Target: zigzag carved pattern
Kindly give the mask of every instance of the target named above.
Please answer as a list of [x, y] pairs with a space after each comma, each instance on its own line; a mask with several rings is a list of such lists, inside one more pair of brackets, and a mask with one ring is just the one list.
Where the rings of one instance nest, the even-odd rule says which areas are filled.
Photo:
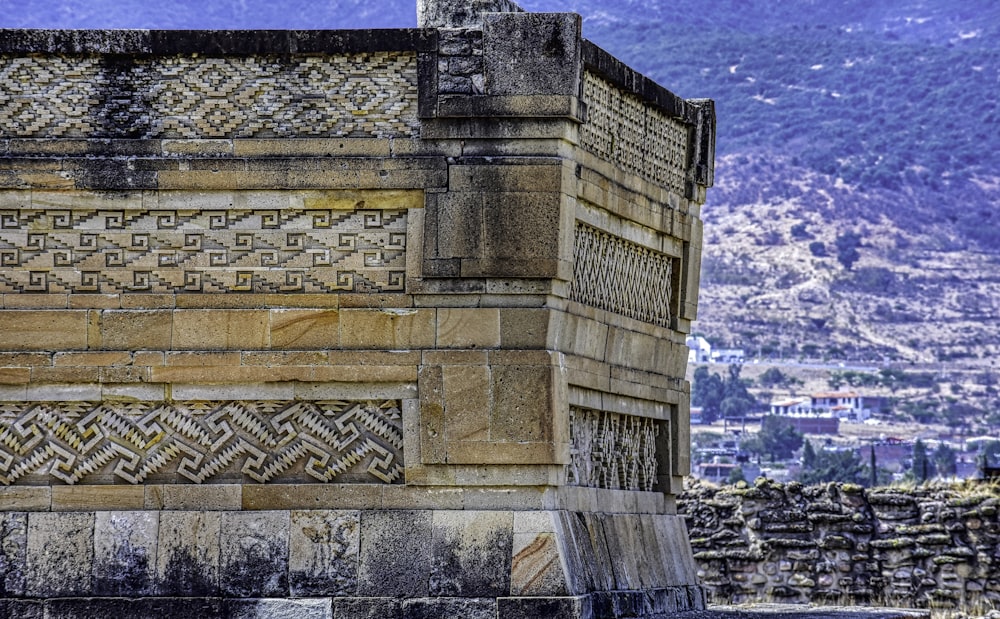
[[406, 211], [307, 209], [253, 210], [167, 210], [23, 209], [0, 211], [0, 293], [174, 293], [197, 292], [310, 293], [403, 291], [405, 286]]
[[140, 484], [153, 476], [159, 481], [207, 483], [244, 478], [261, 483], [283, 478], [303, 482], [351, 481], [393, 483], [401, 478], [403, 458], [402, 426], [399, 400], [377, 401], [215, 401], [118, 403], [92, 402], [66, 402], [0, 403], [0, 483], [84, 483], [97, 478]]
[[416, 58], [414, 54], [377, 52], [338, 56], [259, 57], [166, 57], [136, 58], [127, 66], [105, 65], [98, 57], [0, 56], [0, 137], [64, 137], [203, 138], [331, 137], [336, 136], [379, 137], [416, 135], [418, 130]]
[[571, 407], [570, 412], [571, 462], [568, 466], [568, 483], [572, 485], [612, 489], [651, 491], [656, 483], [657, 464], [656, 449], [656, 438], [661, 429], [662, 421], [637, 416]]
[[574, 276], [570, 299], [595, 307], [661, 326], [670, 327], [671, 314], [673, 258], [578, 222], [576, 226]]

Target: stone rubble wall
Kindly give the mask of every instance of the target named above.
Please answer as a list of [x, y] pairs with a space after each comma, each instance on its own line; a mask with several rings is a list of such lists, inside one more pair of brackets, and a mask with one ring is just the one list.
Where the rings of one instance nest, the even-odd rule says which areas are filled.
[[911, 489], [882, 488], [870, 490], [845, 483], [806, 487], [794, 482], [784, 485], [762, 480], [752, 487], [711, 487], [700, 483], [687, 491], [678, 503], [687, 520], [700, 579], [713, 599], [737, 603], [749, 601], [815, 602], [868, 602], [904, 606], [959, 608], [994, 608], [1000, 600], [1000, 493], [996, 487], [984, 486], [959, 489], [930, 487]]

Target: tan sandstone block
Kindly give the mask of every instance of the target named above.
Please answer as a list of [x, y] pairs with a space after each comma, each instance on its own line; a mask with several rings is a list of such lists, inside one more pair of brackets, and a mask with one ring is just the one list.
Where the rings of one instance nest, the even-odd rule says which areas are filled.
[[462, 365], [442, 367], [445, 407], [445, 436], [449, 445], [454, 441], [488, 441], [490, 434], [490, 375], [489, 368], [483, 365]]
[[0, 369], [0, 384], [11, 385], [26, 384], [30, 381], [31, 368], [14, 368], [4, 367]]
[[345, 348], [402, 350], [426, 348], [433, 348], [435, 341], [435, 311], [430, 309], [385, 309], [379, 310], [357, 309], [341, 310], [340, 320], [341, 332], [341, 345]]
[[372, 484], [282, 484], [246, 485], [242, 487], [242, 509], [247, 510], [329, 509], [380, 509], [382, 505], [382, 487]]
[[268, 348], [268, 332], [269, 312], [265, 310], [174, 310], [173, 317], [172, 348], [180, 350], [221, 350], [264, 349]]
[[495, 348], [500, 346], [500, 310], [490, 308], [442, 308], [437, 311], [437, 346], [441, 348]]
[[239, 366], [242, 362], [242, 355], [238, 352], [208, 352], [199, 351], [195, 352], [167, 352], [165, 358], [166, 365], [171, 366], [201, 367], [212, 366]]
[[144, 505], [144, 490], [142, 486], [124, 485], [83, 485], [79, 486], [52, 486], [51, 507], [52, 511], [126, 510], [142, 509]]
[[206, 484], [202, 485], [186, 484], [169, 484], [140, 486], [144, 491], [144, 504], [146, 509], [167, 510], [187, 510], [210, 511], [240, 510], [242, 505], [242, 486], [235, 484]]
[[102, 313], [100, 322], [101, 348], [118, 350], [161, 349], [169, 348], [171, 342], [172, 314], [171, 310], [128, 310], [126, 311], [106, 311]]
[[502, 308], [500, 312], [500, 331], [501, 343], [504, 348], [525, 349], [539, 349], [546, 348], [549, 330], [549, 323], [551, 310], [542, 308]]
[[17, 294], [7, 294], [3, 295], [3, 306], [8, 309], [64, 309], [68, 307], [68, 295], [64, 294], [50, 294], [46, 293], [40, 294], [21, 293]]
[[271, 347], [277, 349], [326, 349], [339, 347], [339, 312], [335, 310], [307, 309], [279, 309], [270, 311]]
[[0, 511], [49, 511], [51, 504], [51, 486], [7, 486], [0, 488]]
[[53, 365], [58, 366], [106, 366], [127, 365], [132, 363], [132, 357], [130, 353], [116, 351], [114, 352], [86, 352], [56, 353], [53, 358]]
[[87, 348], [88, 338], [88, 317], [86, 311], [58, 310], [17, 310], [0, 312], [0, 350], [78, 350]]
[[517, 365], [493, 365], [491, 377], [492, 402], [490, 439], [499, 442], [541, 442], [553, 440], [552, 416], [553, 376], [551, 366]]

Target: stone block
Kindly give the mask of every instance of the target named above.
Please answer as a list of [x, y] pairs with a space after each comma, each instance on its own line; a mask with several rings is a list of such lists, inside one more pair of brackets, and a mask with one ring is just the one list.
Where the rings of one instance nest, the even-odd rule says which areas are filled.
[[51, 507], [51, 486], [5, 486], [0, 488], [0, 510], [14, 512], [43, 511], [49, 511]]
[[447, 458], [446, 428], [443, 369], [441, 366], [422, 366], [419, 371], [418, 380], [420, 399], [420, 444], [421, 462], [428, 464], [443, 464]]
[[144, 509], [144, 490], [142, 486], [124, 485], [77, 485], [73, 486], [55, 485], [51, 487], [51, 511], [123, 510], [131, 510]]
[[224, 595], [235, 597], [282, 597], [288, 595], [288, 549], [290, 516], [289, 512], [280, 511], [276, 512], [223, 512], [221, 516], [220, 559], [220, 589]]
[[242, 490], [243, 501], [242, 508], [247, 510], [310, 509], [381, 509], [383, 488], [377, 485], [365, 484], [308, 484], [285, 484], [243, 485]]
[[332, 600], [328, 599], [268, 599], [246, 600], [225, 600], [225, 617], [235, 619], [329, 619], [333, 617]]
[[221, 514], [214, 511], [163, 511], [160, 515], [158, 545], [155, 570], [158, 594], [169, 596], [200, 597], [217, 595], [219, 590], [219, 578]]
[[493, 365], [491, 377], [491, 395], [493, 403], [490, 426], [490, 439], [499, 442], [543, 442], [553, 439], [552, 417], [553, 383], [552, 367], [546, 366], [524, 365]]
[[159, 516], [158, 512], [144, 511], [98, 511], [95, 515], [93, 580], [93, 595], [109, 597], [134, 597], [152, 595], [156, 589], [156, 562]]
[[129, 310], [125, 311], [106, 311], [102, 313], [100, 323], [101, 347], [105, 349], [118, 350], [146, 350], [169, 349], [171, 344], [172, 314], [171, 310]]
[[177, 350], [226, 350], [267, 349], [269, 342], [268, 333], [269, 313], [263, 310], [174, 310], [171, 347]]
[[442, 308], [437, 311], [437, 348], [457, 348], [464, 349], [487, 348], [497, 348], [500, 344], [500, 314], [498, 309]]
[[510, 349], [544, 349], [547, 345], [549, 332], [550, 310], [539, 308], [502, 308], [500, 312], [500, 337], [502, 347]]
[[435, 341], [436, 311], [428, 309], [386, 309], [380, 310], [358, 309], [347, 309], [340, 312], [341, 342], [343, 348], [358, 349], [408, 350], [412, 349], [433, 348]]
[[507, 619], [535, 619], [543, 617], [547, 619], [593, 619], [589, 597], [547, 597], [543, 598], [523, 597], [498, 598], [498, 616]]
[[454, 619], [460, 617], [464, 619], [493, 619], [497, 616], [497, 603], [496, 599], [468, 598], [428, 598], [407, 600], [402, 603], [402, 618], [407, 619]]
[[89, 327], [87, 311], [61, 310], [11, 310], [0, 312], [0, 350], [18, 351], [23, 350], [81, 350], [87, 348]]
[[270, 312], [270, 329], [271, 347], [275, 349], [288, 349], [305, 350], [339, 348], [339, 313], [335, 310], [309, 309], [275, 309]]
[[145, 485], [145, 491], [144, 504], [146, 509], [227, 511], [241, 509], [243, 501], [241, 492], [242, 486], [235, 484], [206, 484], [202, 485], [188, 484], [168, 484], [164, 485]]
[[382, 598], [378, 597], [360, 598], [333, 598], [333, 619], [399, 619], [401, 612], [402, 600], [395, 598]]
[[487, 95], [577, 95], [579, 91], [582, 21], [579, 15], [568, 13], [505, 13], [484, 15], [484, 54]]
[[27, 551], [28, 523], [28, 515], [24, 513], [0, 513], [0, 598], [19, 597], [25, 594], [26, 581], [25, 566]]
[[25, 594], [30, 597], [43, 598], [90, 595], [92, 586], [92, 569], [94, 553], [94, 513], [30, 513], [28, 517]]
[[45, 609], [41, 601], [31, 600], [0, 599], [0, 617], [8, 617], [20, 619], [43, 619], [45, 615]]
[[515, 596], [542, 597], [567, 595], [568, 591], [559, 553], [557, 535], [553, 532], [540, 532], [538, 533], [514, 533], [513, 539], [510, 594]]
[[358, 595], [364, 597], [395, 597], [418, 598], [428, 596], [430, 571], [430, 548], [432, 537], [432, 511], [399, 510], [395, 511], [366, 511], [361, 513], [361, 531], [359, 557]]
[[450, 443], [457, 441], [488, 441], [490, 434], [490, 369], [484, 365], [464, 365], [460, 366], [443, 366], [442, 371], [444, 398], [444, 430], [446, 441]]
[[427, 218], [432, 221], [434, 234], [429, 235], [432, 242], [427, 244], [425, 255], [429, 258], [447, 259], [456, 258], [477, 258], [481, 256], [483, 244], [483, 197], [481, 193], [472, 191], [455, 191], [440, 195], [428, 206]]
[[429, 586], [429, 595], [445, 597], [495, 597], [509, 595], [510, 589], [511, 554], [513, 534], [513, 514], [508, 511], [452, 511], [438, 510], [433, 513], [432, 528], [432, 551]]
[[360, 514], [356, 511], [310, 511], [292, 511], [289, 538], [289, 583], [291, 595], [296, 597], [319, 596], [332, 596], [337, 597], [352, 596], [356, 593], [358, 580], [358, 559], [360, 543]]

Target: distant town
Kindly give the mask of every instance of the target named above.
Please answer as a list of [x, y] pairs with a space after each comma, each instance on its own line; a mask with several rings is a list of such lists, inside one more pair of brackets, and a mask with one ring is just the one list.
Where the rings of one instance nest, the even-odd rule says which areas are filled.
[[[995, 432], [971, 433], [975, 425], [920, 423], [902, 412], [920, 392], [904, 401], [898, 389], [886, 390], [883, 381], [856, 378], [860, 376], [880, 376], [873, 367], [866, 372], [842, 371], [843, 364], [831, 363], [799, 380], [788, 368], [790, 362], [772, 363], [749, 357], [743, 349], [714, 348], [704, 336], [687, 337], [692, 394], [693, 476], [719, 484], [751, 482], [759, 476], [779, 481], [827, 482], [842, 481], [872, 486], [911, 482], [968, 480], [1000, 477], [1000, 439]], [[871, 388], [828, 388], [846, 381], [871, 384]], [[744, 369], [753, 369], [757, 379], [743, 377]], [[904, 375], [883, 370], [881, 375]], [[930, 384], [928, 393], [941, 390]]]

